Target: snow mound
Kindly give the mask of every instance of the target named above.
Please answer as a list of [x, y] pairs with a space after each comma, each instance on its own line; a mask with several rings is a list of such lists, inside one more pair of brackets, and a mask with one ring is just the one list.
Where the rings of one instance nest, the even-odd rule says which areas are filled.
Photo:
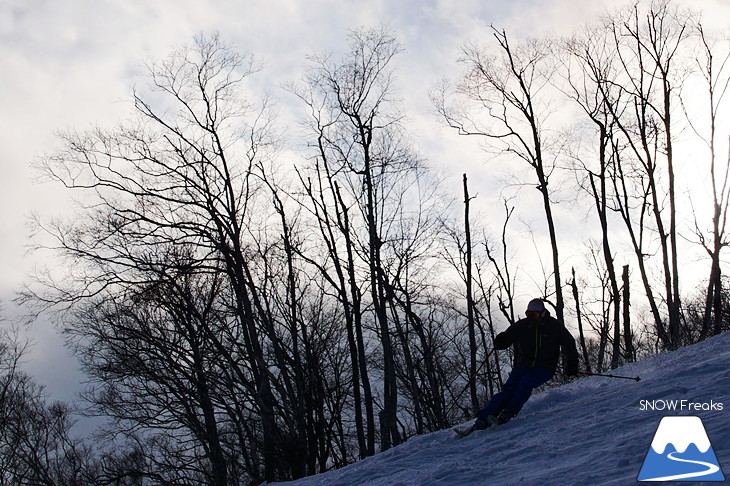
[[[725, 333], [698, 344], [631, 364], [611, 372], [618, 375], [641, 376], [640, 382], [599, 377], [582, 378], [532, 397], [518, 417], [500, 428], [477, 432], [459, 441], [450, 429], [412, 438], [399, 446], [341, 469], [279, 485], [300, 486], [438, 486], [514, 485], [567, 486], [633, 485], [651, 448], [666, 448], [670, 434], [658, 429], [661, 418], [671, 416], [700, 417], [706, 431], [703, 438], [690, 430], [686, 444], [672, 440], [674, 448], [685, 449], [693, 442], [700, 450], [712, 445], [721, 466], [730, 466], [730, 333]], [[682, 408], [684, 404], [715, 404], [711, 407]], [[675, 422], [694, 430], [690, 420]]]

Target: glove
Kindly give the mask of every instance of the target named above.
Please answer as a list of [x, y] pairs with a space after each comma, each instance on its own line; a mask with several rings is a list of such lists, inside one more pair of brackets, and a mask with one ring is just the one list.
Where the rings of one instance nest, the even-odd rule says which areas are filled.
[[494, 339], [494, 347], [499, 350], [506, 349], [511, 345], [510, 341], [508, 336], [503, 332], [503, 333], [498, 334]]
[[571, 361], [566, 364], [565, 369], [565, 374], [568, 376], [577, 376], [578, 374], [579, 369], [578, 362], [576, 361]]

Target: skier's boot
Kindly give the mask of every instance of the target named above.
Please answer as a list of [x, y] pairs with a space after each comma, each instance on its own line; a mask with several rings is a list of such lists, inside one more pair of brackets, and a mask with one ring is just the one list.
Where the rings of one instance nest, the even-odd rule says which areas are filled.
[[515, 416], [509, 408], [504, 408], [497, 416], [491, 415], [487, 418], [487, 420], [491, 426], [498, 426], [504, 424], [510, 420]]
[[471, 427], [461, 428], [457, 427], [453, 428], [454, 432], [461, 438], [465, 437], [478, 430], [482, 430], [487, 428], [491, 425], [489, 423], [481, 419], [477, 418]]

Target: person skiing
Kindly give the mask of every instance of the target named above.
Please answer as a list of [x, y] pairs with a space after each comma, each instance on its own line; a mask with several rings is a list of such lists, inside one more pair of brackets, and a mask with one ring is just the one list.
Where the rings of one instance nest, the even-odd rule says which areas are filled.
[[493, 346], [497, 349], [507, 349], [510, 345], [514, 345], [515, 351], [514, 367], [502, 388], [478, 414], [473, 426], [468, 432], [479, 430], [495, 425], [500, 425], [510, 420], [518, 414], [531, 395], [533, 390], [550, 380], [556, 371], [561, 348], [565, 359], [565, 375], [574, 376], [578, 374], [578, 356], [575, 340], [561, 322], [551, 316], [541, 299], [534, 299], [529, 302], [526, 312], [526, 316], [495, 337]]

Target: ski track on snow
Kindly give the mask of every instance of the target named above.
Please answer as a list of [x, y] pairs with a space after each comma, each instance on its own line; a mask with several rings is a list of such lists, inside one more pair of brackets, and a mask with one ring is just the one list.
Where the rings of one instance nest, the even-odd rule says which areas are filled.
[[672, 452], [666, 456], [671, 460], [679, 462], [696, 464], [709, 468], [703, 471], [687, 473], [676, 475], [662, 477], [652, 478], [651, 481], [674, 481], [684, 479], [695, 478], [713, 474], [721, 469], [715, 465], [707, 462], [683, 459], [673, 456], [678, 452]]
[[[595, 377], [582, 378], [566, 385], [533, 396], [518, 417], [497, 429], [476, 432], [459, 440], [450, 429], [412, 438], [399, 446], [341, 469], [287, 483], [273, 483], [279, 486], [501, 486], [524, 485], [533, 486], [622, 486], [639, 483], [637, 478], [660, 419], [668, 415], [696, 415], [701, 417], [726, 478], [725, 482], [712, 484], [727, 484], [730, 471], [730, 340], [730, 331], [699, 344], [630, 364], [611, 372], [618, 375], [641, 376], [641, 382]], [[640, 411], [640, 400], [685, 400], [698, 403], [723, 402], [723, 411]], [[685, 486], [708, 483], [682, 482]]]

